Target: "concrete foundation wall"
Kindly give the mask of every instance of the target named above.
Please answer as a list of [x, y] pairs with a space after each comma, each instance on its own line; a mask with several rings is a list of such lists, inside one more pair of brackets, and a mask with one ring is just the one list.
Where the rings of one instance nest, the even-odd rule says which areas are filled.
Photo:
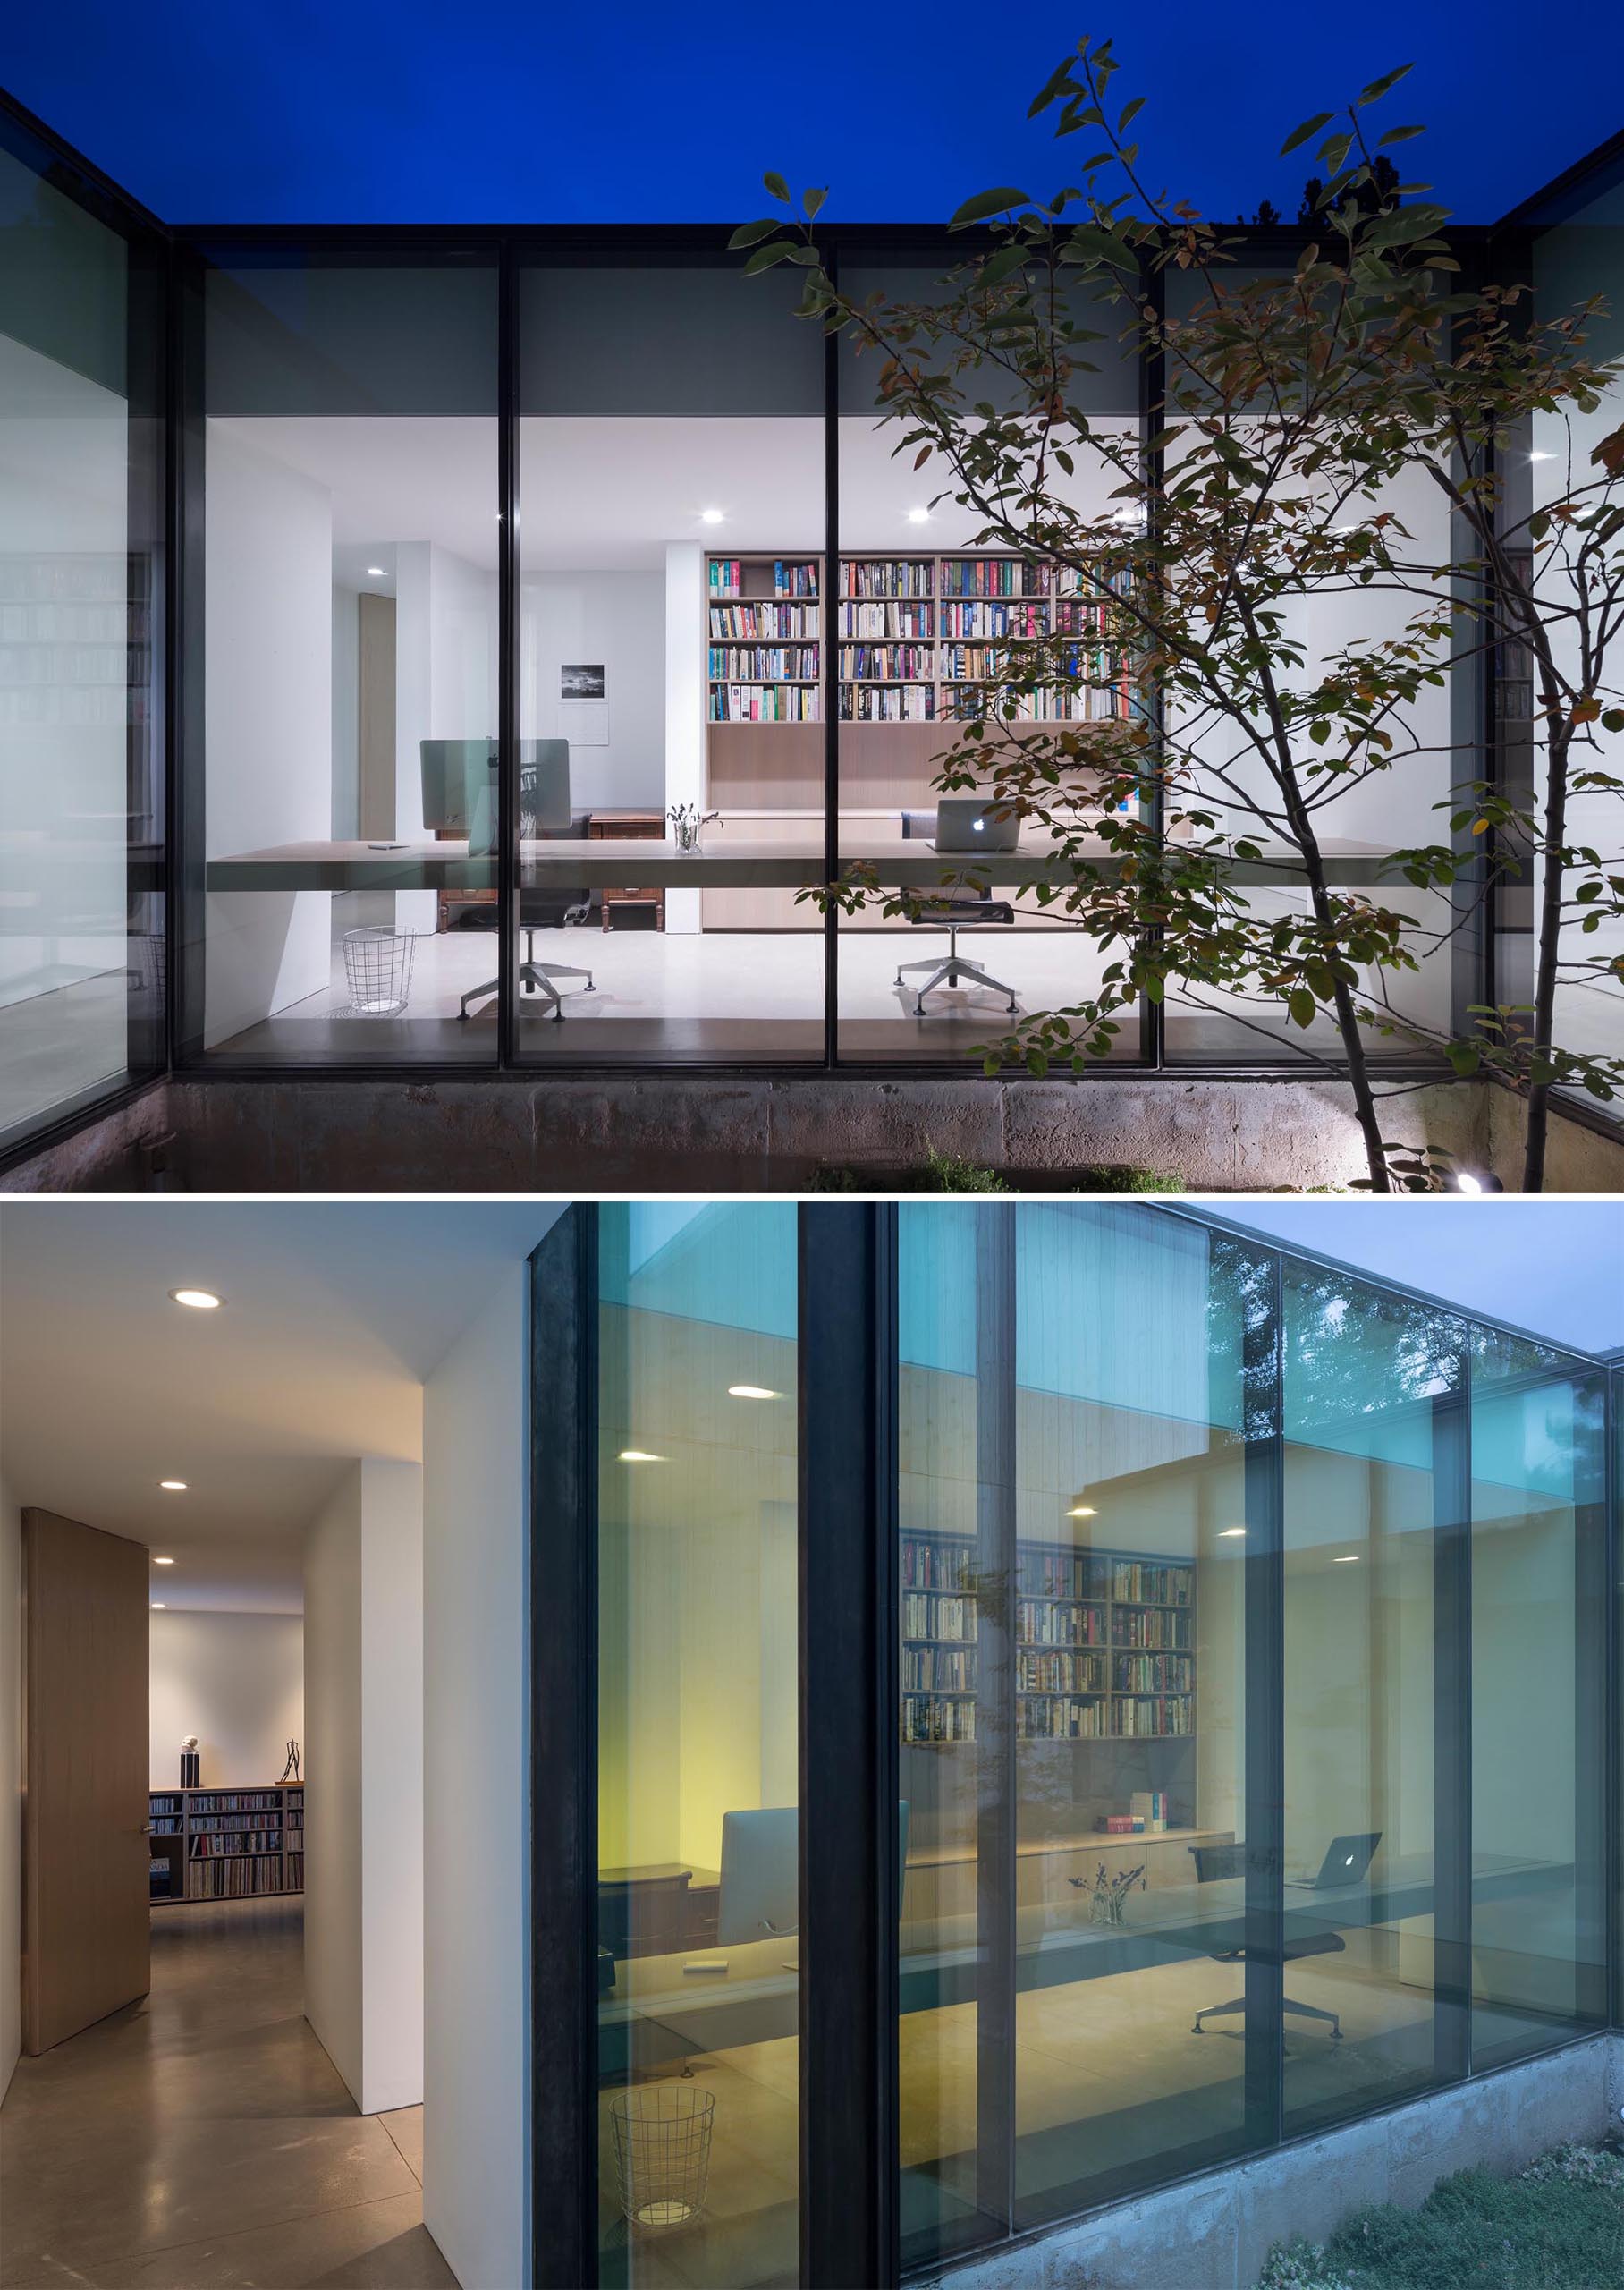
[[1272, 2246], [1297, 2234], [1322, 2243], [1349, 2212], [1378, 2202], [1417, 2208], [1441, 2177], [1474, 2165], [1510, 2175], [1551, 2148], [1570, 2141], [1595, 2143], [1617, 2125], [1624, 2098], [1624, 2037], [1603, 2035], [1324, 2135], [1121, 2205], [929, 2277], [946, 2290], [1252, 2290]]
[[[1125, 1165], [1176, 1176], [1188, 1192], [1292, 1190], [1349, 1183], [1363, 1172], [1359, 1139], [1347, 1088], [1329, 1083], [1104, 1077], [1086, 1082], [873, 1078], [817, 1073], [791, 1080], [686, 1076], [459, 1079], [415, 1083], [366, 1079], [175, 1081], [0, 1177], [0, 1191], [149, 1190], [153, 1141], [175, 1133], [163, 1160], [171, 1190], [536, 1192], [806, 1191], [824, 1169], [858, 1166], [884, 1192], [886, 1170], [917, 1168], [928, 1147], [1064, 1189], [1081, 1166]], [[1483, 1084], [1438, 1085], [1397, 1101], [1389, 1133], [1446, 1150], [1515, 1184], [1521, 1107]], [[1624, 1192], [1624, 1140], [1600, 1136], [1557, 1115], [1551, 1125], [1550, 1190]]]

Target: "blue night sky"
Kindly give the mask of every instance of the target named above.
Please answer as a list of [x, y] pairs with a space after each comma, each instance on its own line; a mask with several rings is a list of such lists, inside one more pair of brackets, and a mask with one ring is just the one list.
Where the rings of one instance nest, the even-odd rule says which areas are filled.
[[1228, 218], [1266, 196], [1292, 216], [1309, 165], [1273, 157], [1289, 129], [1401, 61], [1417, 67], [1382, 112], [1384, 123], [1434, 123], [1404, 156], [1463, 221], [1492, 220], [1620, 125], [1624, 10], [1585, 0], [1543, 11], [1507, 0], [1334, 9], [1265, 4], [1076, 11], [1031, 0], [1014, 7], [938, 0], [924, 10], [511, 4], [512, 0], [174, 0], [140, 9], [123, 0], [80, 0], [71, 7], [13, 7], [0, 51], [0, 83], [167, 220], [733, 220], [759, 211], [762, 170], [832, 186], [829, 214], [864, 219], [940, 219], [969, 191], [1002, 182], [1048, 191], [1066, 179], [1048, 132], [1024, 121], [1028, 99], [1082, 30], [1115, 31], [1122, 68], [1112, 94], [1151, 93], [1138, 123], [1148, 173], [1205, 211]]

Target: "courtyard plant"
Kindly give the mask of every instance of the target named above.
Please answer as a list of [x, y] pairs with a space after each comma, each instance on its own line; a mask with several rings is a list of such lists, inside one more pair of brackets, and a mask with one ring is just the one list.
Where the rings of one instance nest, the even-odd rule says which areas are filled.
[[[1206, 1014], [1350, 1084], [1371, 1190], [1431, 1189], [1451, 1181], [1447, 1159], [1404, 1132], [1413, 1080], [1383, 1075], [1384, 1052], [1513, 1089], [1527, 1104], [1524, 1187], [1542, 1186], [1550, 1093], [1559, 1086], [1609, 1101], [1624, 1084], [1624, 1057], [1560, 1038], [1563, 984], [1624, 985], [1624, 860], [1608, 739], [1624, 730], [1615, 662], [1624, 602], [1624, 433], [1603, 420], [1615, 369], [1586, 347], [1600, 304], [1544, 321], [1515, 282], [1465, 284], [1428, 185], [1401, 179], [1391, 156], [1423, 130], [1376, 123], [1405, 66], [1294, 129], [1281, 149], [1314, 148], [1315, 218], [1276, 261], [1156, 186], [1135, 130], [1145, 98], [1117, 101], [1112, 42], [1082, 39], [1030, 106], [1076, 147], [1066, 183], [1047, 197], [1004, 184], [968, 197], [952, 217], [966, 251], [924, 295], [850, 293], [823, 258], [816, 223], [827, 194], [765, 178], [776, 210], [734, 233], [750, 274], [790, 264], [805, 274], [799, 312], [868, 360], [877, 420], [895, 428], [895, 453], [974, 527], [971, 547], [1045, 561], [1093, 614], [1087, 642], [1056, 609], [1040, 633], [1008, 638], [949, 729], [936, 786], [979, 793], [1030, 827], [1060, 863], [1035, 899], [1087, 947], [1087, 983], [1066, 1005], [1026, 1014], [980, 1052], [987, 1071], [1088, 1072], [1146, 1002]], [[1531, 1000], [1437, 1008], [1420, 989], [1482, 927], [1486, 901], [1512, 880], [1530, 887], [1539, 913]], [[1535, 785], [1484, 777], [1461, 733], [1463, 683], [1512, 645], [1529, 668]], [[1571, 446], [1536, 507], [1522, 508], [1505, 474], [1535, 417], [1561, 424]], [[1438, 811], [1437, 824], [1363, 872], [1340, 857], [1390, 805], [1388, 792]], [[811, 895], [825, 906], [918, 917], [933, 894], [888, 889], [860, 862]], [[1091, 379], [1105, 359], [1145, 374], [1149, 430], [1089, 411]]]

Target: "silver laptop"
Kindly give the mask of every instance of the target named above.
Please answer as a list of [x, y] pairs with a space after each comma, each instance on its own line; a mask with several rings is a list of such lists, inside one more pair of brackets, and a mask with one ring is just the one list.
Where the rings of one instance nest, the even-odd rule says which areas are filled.
[[934, 847], [939, 852], [956, 853], [986, 851], [1001, 852], [1013, 852], [1019, 845], [1020, 819], [1011, 810], [999, 815], [1003, 808], [976, 796], [951, 796], [939, 799]]
[[1362, 1882], [1381, 1841], [1381, 1832], [1360, 1835], [1338, 1836], [1332, 1839], [1317, 1874], [1307, 1878], [1288, 1878], [1287, 1885], [1298, 1889], [1327, 1889]]

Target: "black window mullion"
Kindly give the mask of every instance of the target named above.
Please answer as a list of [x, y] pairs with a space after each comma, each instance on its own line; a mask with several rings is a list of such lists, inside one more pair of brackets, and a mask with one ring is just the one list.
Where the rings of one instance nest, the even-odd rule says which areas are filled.
[[1604, 1462], [1607, 1569], [1605, 1670], [1608, 1697], [1605, 1716], [1606, 1806], [1610, 1835], [1608, 1921], [1609, 2021], [1614, 2028], [1624, 2027], [1624, 1686], [1619, 1675], [1624, 1658], [1624, 1367], [1614, 1367], [1607, 1377], [1606, 1457]]
[[[1609, 1677], [1611, 1569], [1608, 1547], [1612, 1531], [1607, 1502], [1605, 1376], [1575, 1380], [1575, 1427], [1578, 1451], [1575, 1460], [1575, 1839], [1576, 2007], [1580, 2021], [1603, 2022], [1608, 2018], [1611, 1863], [1607, 1846], [1612, 1808], [1606, 1737], [1617, 1684]], [[1582, 1953], [1587, 1935], [1599, 1943], [1600, 1962], [1586, 1961]]]
[[881, 1204], [804, 1204], [799, 1211], [799, 1764], [801, 2281], [805, 2290], [885, 2289], [896, 2280], [896, 1962], [900, 1892], [894, 1588], [887, 1588], [895, 1560], [895, 1211]]
[[[837, 620], [839, 607], [840, 480], [839, 389], [841, 335], [825, 333], [823, 363], [825, 475], [824, 569], [821, 584], [822, 700], [824, 714], [824, 881], [833, 884], [840, 872], [840, 746]], [[823, 918], [825, 1065], [831, 1068], [839, 1063], [839, 913], [831, 903]], [[830, 250], [825, 261], [832, 280], [838, 281], [838, 256]]]
[[497, 465], [499, 526], [498, 581], [498, 733], [497, 871], [498, 997], [497, 1063], [503, 1069], [516, 1063], [518, 1054], [517, 954], [520, 785], [518, 681], [519, 518], [519, 330], [517, 321], [517, 262], [512, 240], [503, 239], [498, 258]]
[[598, 1209], [595, 1203], [569, 1207], [530, 1257], [529, 1392], [530, 2013], [532, 2279], [537, 2286], [565, 2282], [592, 2290], [597, 2283], [596, 1866]]
[[1242, 1339], [1246, 1428], [1244, 1466], [1246, 1528], [1245, 1590], [1245, 2043], [1244, 2083], [1245, 2141], [1248, 2150], [1277, 2144], [1282, 2136], [1284, 1742], [1283, 1365], [1282, 1260], [1265, 1258]]
[[1008, 2233], [1015, 2217], [1016, 2065], [1016, 1850], [1019, 1792], [1014, 1603], [1017, 1590], [1016, 1229], [1014, 1208], [985, 1207], [976, 1216], [977, 1729], [977, 2206], [983, 2232]]
[[1470, 1350], [1463, 1336], [1456, 1386], [1433, 1402], [1434, 1670], [1434, 2065], [1439, 2081], [1459, 2080], [1470, 2071], [1472, 1781]]

